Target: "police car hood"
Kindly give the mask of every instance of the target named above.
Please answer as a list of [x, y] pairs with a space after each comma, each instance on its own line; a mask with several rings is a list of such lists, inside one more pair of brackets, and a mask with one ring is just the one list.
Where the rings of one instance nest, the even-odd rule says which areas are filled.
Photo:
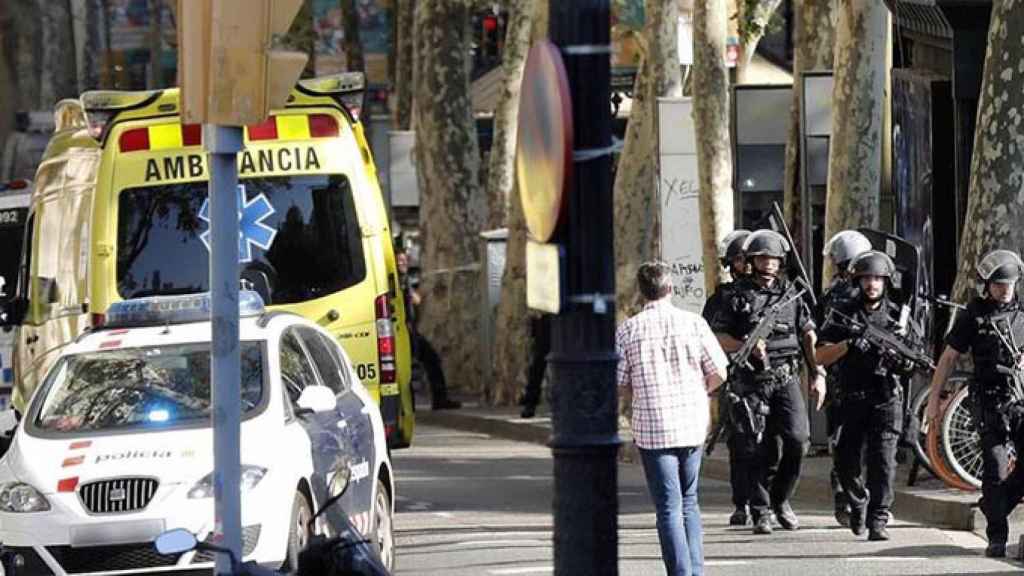
[[[10, 471], [17, 479], [29, 483], [45, 493], [54, 493], [61, 479], [78, 478], [79, 484], [94, 480], [130, 476], [156, 477], [163, 484], [194, 483], [213, 471], [213, 431], [209, 428], [133, 434], [121, 434], [104, 436], [45, 438], [27, 435], [21, 429], [6, 459]], [[242, 442], [242, 463], [269, 467], [273, 457], [272, 443], [253, 438]]]

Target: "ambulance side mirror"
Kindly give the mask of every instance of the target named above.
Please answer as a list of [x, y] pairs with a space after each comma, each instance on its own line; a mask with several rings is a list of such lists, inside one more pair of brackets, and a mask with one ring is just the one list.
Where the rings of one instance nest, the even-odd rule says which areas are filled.
[[44, 303], [49, 304], [53, 304], [59, 302], [59, 290], [56, 278], [38, 277], [38, 285], [39, 295], [44, 299]]

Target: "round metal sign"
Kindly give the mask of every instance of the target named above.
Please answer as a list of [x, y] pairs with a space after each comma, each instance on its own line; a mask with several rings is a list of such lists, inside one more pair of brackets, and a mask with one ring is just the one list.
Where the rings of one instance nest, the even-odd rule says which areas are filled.
[[539, 242], [547, 242], [552, 237], [563, 212], [565, 194], [572, 172], [573, 131], [571, 98], [567, 76], [558, 47], [548, 40], [537, 42], [530, 50], [524, 72], [520, 98], [516, 160], [516, 172], [520, 198], [528, 230], [532, 238]]

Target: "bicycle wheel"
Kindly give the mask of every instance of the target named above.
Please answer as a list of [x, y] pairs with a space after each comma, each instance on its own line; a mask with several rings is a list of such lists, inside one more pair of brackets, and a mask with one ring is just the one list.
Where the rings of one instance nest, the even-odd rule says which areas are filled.
[[940, 401], [940, 412], [937, 426], [930, 426], [928, 430], [926, 448], [935, 475], [950, 487], [956, 488], [966, 491], [974, 491], [978, 488], [964, 480], [952, 470], [943, 453], [941, 438], [942, 420], [953, 397], [960, 388], [966, 388], [967, 376], [955, 375], [945, 382]]
[[970, 402], [968, 398], [968, 390], [966, 386], [956, 392], [945, 411], [942, 420], [941, 435], [943, 454], [952, 471], [963, 480], [976, 488], [981, 488], [982, 460], [982, 452], [980, 438], [970, 412]]
[[927, 437], [929, 425], [926, 416], [927, 406], [931, 388], [930, 384], [921, 387], [914, 395], [911, 401], [911, 412], [918, 422], [918, 432], [912, 439], [914, 452], [920, 463], [926, 468], [928, 472], [934, 476], [936, 475], [927, 452]]

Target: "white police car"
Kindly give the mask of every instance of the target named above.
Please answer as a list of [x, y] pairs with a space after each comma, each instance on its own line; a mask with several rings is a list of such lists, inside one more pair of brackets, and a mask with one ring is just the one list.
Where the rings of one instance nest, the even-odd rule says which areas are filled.
[[[116, 304], [109, 310], [107, 327], [83, 336], [63, 350], [23, 416], [10, 449], [0, 462], [0, 542], [17, 556], [18, 574], [53, 575], [115, 572], [154, 573], [212, 566], [213, 556], [201, 551], [162, 557], [151, 542], [166, 529], [185, 528], [202, 540], [213, 537], [214, 524], [210, 360], [211, 322], [207, 295], [139, 299]], [[243, 557], [275, 568], [294, 558], [309, 536], [305, 528], [317, 505], [348, 486], [340, 505], [358, 531], [377, 544], [389, 569], [394, 562], [392, 526], [394, 483], [379, 410], [357, 378], [344, 351], [325, 330], [295, 314], [264, 311], [257, 295], [242, 291], [240, 329], [242, 418], [241, 433]], [[341, 530], [325, 516], [318, 517], [316, 531], [332, 534]]]

